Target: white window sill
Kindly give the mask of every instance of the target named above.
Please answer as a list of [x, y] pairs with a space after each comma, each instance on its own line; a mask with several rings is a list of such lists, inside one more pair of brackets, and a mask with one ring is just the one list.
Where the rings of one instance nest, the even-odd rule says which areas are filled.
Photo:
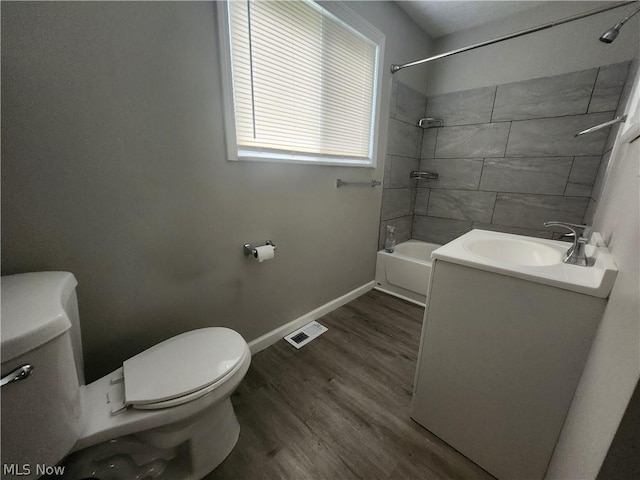
[[239, 151], [237, 157], [229, 159], [232, 161], [245, 161], [256, 162], [279, 163], [315, 165], [375, 168], [375, 163], [368, 159], [351, 159], [345, 158], [327, 157], [274, 153], [243, 151]]

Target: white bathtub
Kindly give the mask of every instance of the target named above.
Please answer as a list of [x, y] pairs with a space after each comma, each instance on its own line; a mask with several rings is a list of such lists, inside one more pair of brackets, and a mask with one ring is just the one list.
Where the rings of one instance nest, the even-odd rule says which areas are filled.
[[440, 247], [440, 245], [414, 240], [410, 240], [396, 245], [393, 253], [389, 253], [383, 250], [377, 252], [375, 288], [379, 290], [425, 307], [431, 267], [431, 252]]

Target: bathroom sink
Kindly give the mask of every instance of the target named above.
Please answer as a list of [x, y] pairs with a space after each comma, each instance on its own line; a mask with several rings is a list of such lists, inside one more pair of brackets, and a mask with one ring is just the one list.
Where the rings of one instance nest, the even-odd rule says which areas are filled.
[[478, 239], [466, 242], [464, 245], [467, 250], [482, 257], [499, 262], [525, 266], [547, 266], [557, 264], [562, 262], [563, 255], [568, 247], [558, 248], [526, 240], [503, 238], [496, 238], [492, 239]]
[[587, 256], [595, 259], [593, 266], [585, 267], [563, 263], [564, 255], [571, 245], [568, 242], [475, 229], [433, 251], [431, 258], [435, 260], [442, 260], [466, 266], [543, 284], [605, 299], [610, 293], [617, 275], [617, 268], [610, 253], [598, 233], [593, 233], [591, 243], [586, 246]]

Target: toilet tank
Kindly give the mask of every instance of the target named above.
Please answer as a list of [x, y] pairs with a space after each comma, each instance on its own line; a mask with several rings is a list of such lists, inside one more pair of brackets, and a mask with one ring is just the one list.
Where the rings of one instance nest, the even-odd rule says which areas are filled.
[[42, 474], [42, 468], [55, 465], [70, 451], [83, 430], [80, 394], [80, 386], [83, 382], [82, 356], [75, 289], [77, 282], [74, 276], [67, 272], [39, 272], [7, 276], [1, 278], [1, 371], [3, 378], [22, 365], [28, 364], [33, 367], [31, 374], [22, 380], [9, 383], [1, 387], [1, 415], [2, 441], [1, 460], [4, 478], [35, 478]]

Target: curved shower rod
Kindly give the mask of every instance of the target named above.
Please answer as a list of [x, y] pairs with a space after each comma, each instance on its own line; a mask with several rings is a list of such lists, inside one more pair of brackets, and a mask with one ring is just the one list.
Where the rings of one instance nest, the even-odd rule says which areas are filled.
[[391, 73], [393, 74], [402, 69], [415, 66], [475, 49], [533, 33], [576, 20], [628, 5], [638, 3], [635, 1], [628, 1], [603, 7], [562, 19], [503, 36], [490, 40], [464, 47], [423, 59], [414, 61], [400, 65], [391, 65]]

